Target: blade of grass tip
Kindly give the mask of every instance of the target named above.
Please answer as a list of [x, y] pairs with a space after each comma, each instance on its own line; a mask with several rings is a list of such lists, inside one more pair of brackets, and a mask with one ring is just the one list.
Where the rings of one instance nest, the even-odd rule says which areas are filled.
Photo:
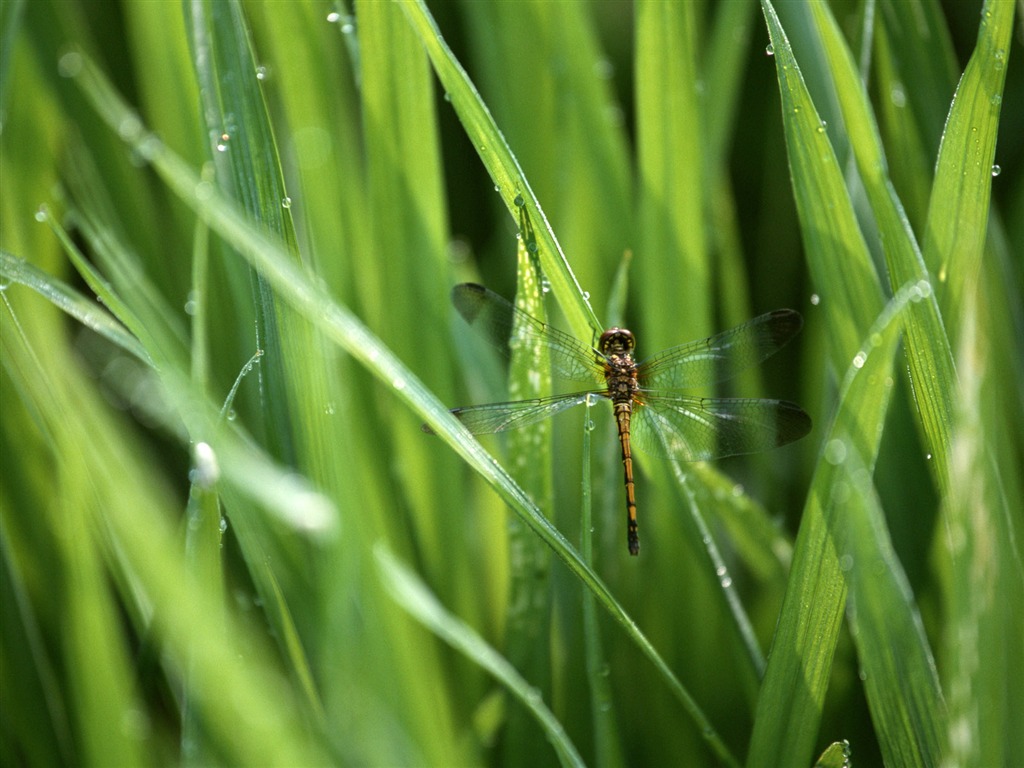
[[[262, 273], [283, 299], [382, 382], [454, 449], [545, 542], [598, 599], [652, 664], [695, 723], [711, 749], [724, 764], [739, 765], [702, 710], [643, 633], [589, 566], [582, 562], [567, 540], [537, 509], [522, 490], [422, 383], [348, 310], [332, 300], [321, 285], [312, 281], [292, 260], [279, 243], [268, 238], [263, 229], [246, 218], [236, 204], [199, 176], [141, 125], [91, 60], [83, 56], [82, 65], [74, 76], [94, 106], [113, 131], [127, 119], [133, 119], [140, 129], [124, 137], [153, 167], [164, 182], [216, 232], [234, 247], [236, 252]], [[397, 381], [403, 382], [401, 387], [392, 386]]]
[[914, 303], [907, 322], [905, 347], [916, 407], [928, 452], [933, 459], [928, 463], [938, 487], [948, 492], [949, 453], [956, 386], [956, 377], [949, 339], [926, 265], [900, 201], [890, 180], [877, 127], [862, 80], [836, 21], [825, 3], [813, 2], [809, 9], [816, 32], [821, 38], [844, 120], [850, 135], [850, 144], [883, 242], [890, 287], [894, 289], [916, 281], [922, 300]]
[[546, 734], [562, 765], [571, 766], [584, 766], [583, 761], [561, 724], [545, 704], [538, 690], [522, 677], [515, 667], [490, 646], [473, 630], [445, 609], [435, 596], [413, 571], [400, 562], [384, 545], [378, 545], [375, 550], [378, 572], [385, 587], [395, 602], [426, 628], [486, 670], [507, 688], [528, 710]]
[[59, 280], [43, 272], [31, 264], [5, 251], [0, 251], [0, 276], [3, 280], [24, 285], [40, 294], [73, 318], [146, 364], [152, 366], [152, 360], [138, 339], [134, 336], [103, 307], [81, 295], [78, 291]]
[[846, 583], [839, 556], [844, 550], [846, 533], [845, 510], [851, 494], [858, 488], [849, 481], [845, 462], [847, 455], [856, 451], [860, 466], [872, 471], [877, 454], [889, 399], [892, 366], [901, 324], [915, 295], [912, 284], [887, 303], [843, 379], [839, 403], [819, 456], [794, 549], [793, 563], [758, 701], [747, 765], [752, 766], [789, 766], [809, 763], [816, 740], [832, 663], [846, 601]]
[[[608, 672], [608, 662], [603, 651], [596, 611], [595, 599], [592, 592], [584, 590], [582, 596], [583, 639], [586, 672], [590, 695], [591, 719], [594, 737], [595, 764], [606, 768], [614, 768], [625, 765], [620, 736], [616, 723], [614, 704]], [[594, 426], [591, 410], [593, 405], [592, 399], [588, 398], [585, 403], [582, 440], [582, 460], [580, 534], [580, 548], [582, 560], [589, 564], [593, 564], [593, 542], [591, 440]]]
[[602, 328], [574, 274], [522, 170], [474, 85], [443, 39], [435, 22], [422, 0], [402, 0], [402, 7], [425, 47], [438, 77], [469, 138], [500, 193], [510, 213], [518, 218], [517, 208], [525, 207], [530, 218], [537, 225], [537, 239], [543, 271], [573, 332], [580, 338], [589, 339], [595, 330]]
[[942, 137], [928, 211], [923, 250], [925, 262], [938, 279], [938, 301], [952, 338], [956, 339], [966, 294], [976, 291], [985, 245], [994, 172], [996, 145], [1007, 67], [1007, 59], [1013, 25], [1014, 3], [987, 1], [983, 8], [977, 43], [957, 88]]

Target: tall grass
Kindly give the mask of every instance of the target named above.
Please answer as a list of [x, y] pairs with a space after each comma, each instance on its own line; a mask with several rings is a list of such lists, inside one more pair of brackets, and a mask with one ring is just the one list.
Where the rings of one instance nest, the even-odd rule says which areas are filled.
[[[1024, 752], [1024, 574], [1022, 556], [1024, 190], [1019, 142], [1024, 100], [1012, 1], [989, 0], [973, 16], [926, 1], [874, 5], [649, 3], [222, 2], [86, 4], [5, 2], [0, 20], [0, 240], [2, 391], [2, 758], [4, 764], [741, 765], [877, 764], [1007, 765]], [[637, 459], [642, 556], [626, 554], [621, 472], [611, 420], [600, 406], [506, 440], [471, 438], [446, 411], [454, 405], [540, 395], [551, 386], [528, 359], [503, 370], [455, 318], [447, 299], [451, 284], [480, 280], [583, 339], [614, 323], [630, 323], [647, 354], [783, 305], [805, 312], [804, 337], [733, 390], [798, 400], [814, 414], [815, 431], [798, 445], [710, 466]]]

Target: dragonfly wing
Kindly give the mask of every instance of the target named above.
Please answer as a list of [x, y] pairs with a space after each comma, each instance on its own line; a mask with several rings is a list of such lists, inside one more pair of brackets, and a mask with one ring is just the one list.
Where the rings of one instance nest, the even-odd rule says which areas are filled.
[[531, 347], [542, 344], [547, 350], [553, 367], [563, 377], [573, 381], [590, 383], [603, 380], [602, 367], [597, 363], [597, 352], [566, 333], [562, 332], [518, 309], [506, 299], [484, 287], [473, 283], [467, 283], [454, 286], [451, 297], [453, 305], [470, 326], [477, 330], [505, 357], [511, 357], [512, 349], [517, 346]]
[[451, 413], [456, 416], [472, 434], [485, 434], [517, 429], [543, 420], [568, 408], [581, 404], [594, 393], [580, 392], [535, 399], [531, 399], [512, 402], [487, 404], [453, 409]]
[[744, 369], [770, 357], [796, 335], [802, 326], [802, 319], [798, 311], [781, 309], [760, 316], [732, 329], [702, 340], [670, 348], [641, 362], [638, 372], [642, 385], [654, 389], [685, 389], [727, 379]]
[[790, 443], [806, 435], [811, 430], [811, 419], [800, 407], [787, 401], [767, 399], [726, 399], [690, 397], [646, 392], [633, 408], [632, 435], [634, 444], [647, 453], [665, 458], [673, 457], [686, 461], [706, 460], [761, 451]]

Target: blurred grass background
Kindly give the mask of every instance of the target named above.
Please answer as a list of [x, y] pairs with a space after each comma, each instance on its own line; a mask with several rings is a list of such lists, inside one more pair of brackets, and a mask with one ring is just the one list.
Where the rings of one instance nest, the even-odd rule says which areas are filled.
[[[641, 765], [688, 764], [809, 765], [833, 743], [847, 741], [856, 765], [1010, 765], [1024, 750], [1024, 576], [1021, 565], [1024, 335], [1021, 20], [1012, 1], [778, 4], [611, 2], [4, 2], [0, 14], [0, 274], [2, 285], [0, 754], [4, 765], [94, 764]], [[816, 420], [808, 439], [768, 454], [685, 468], [639, 457], [640, 558], [626, 555], [621, 472], [611, 418], [598, 408], [585, 465], [582, 414], [560, 416], [526, 461], [520, 444], [487, 438], [496, 466], [444, 418], [445, 407], [506, 398], [504, 377], [451, 313], [449, 286], [473, 278], [511, 298], [542, 270], [552, 322], [585, 338], [594, 324], [629, 323], [645, 355], [787, 305], [806, 315], [799, 342], [726, 391], [798, 400]], [[593, 532], [579, 529], [592, 502]]]

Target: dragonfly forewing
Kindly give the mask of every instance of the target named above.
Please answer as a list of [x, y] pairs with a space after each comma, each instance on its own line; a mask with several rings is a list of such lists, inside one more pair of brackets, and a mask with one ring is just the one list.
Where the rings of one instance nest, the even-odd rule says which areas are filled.
[[546, 419], [564, 410], [585, 402], [590, 393], [583, 392], [543, 398], [456, 408], [451, 411], [472, 434], [486, 434], [517, 429]]
[[602, 370], [597, 361], [596, 352], [573, 337], [540, 321], [517, 308], [503, 297], [480, 285], [468, 283], [455, 286], [452, 291], [452, 304], [471, 327], [477, 329], [504, 357], [511, 357], [512, 350], [519, 345], [527, 347], [541, 346], [547, 349], [552, 367], [564, 378], [575, 382], [594, 383], [603, 381]]
[[745, 369], [763, 361], [775, 353], [796, 335], [802, 326], [802, 317], [793, 310], [783, 309], [764, 314], [732, 329], [699, 341], [688, 343], [667, 349], [643, 361], [639, 366], [639, 374], [643, 387], [653, 389], [686, 389], [728, 379]]

